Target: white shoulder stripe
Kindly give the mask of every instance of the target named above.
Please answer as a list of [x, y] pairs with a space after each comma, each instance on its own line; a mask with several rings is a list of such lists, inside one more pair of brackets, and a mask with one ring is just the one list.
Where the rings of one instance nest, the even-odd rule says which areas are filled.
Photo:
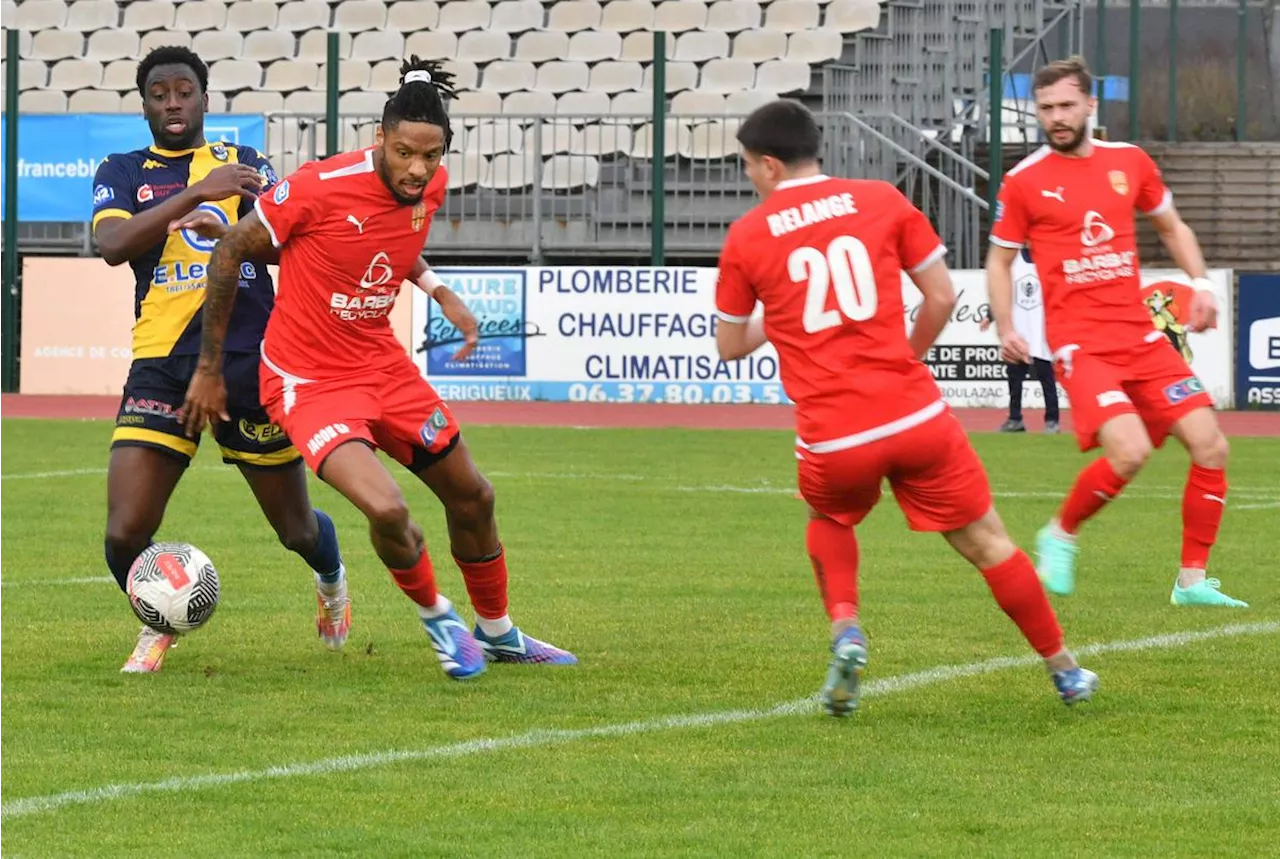
[[1092, 145], [1102, 148], [1122, 149], [1125, 148], [1140, 148], [1135, 144], [1123, 141], [1112, 141], [1097, 139], [1091, 139]]
[[318, 179], [327, 180], [365, 174], [373, 171], [373, 150], [366, 150], [364, 159], [360, 162], [336, 170], [318, 173]]
[[1028, 156], [1006, 173], [1006, 176], [1014, 175], [1023, 170], [1039, 162], [1052, 153], [1052, 149], [1048, 145], [1044, 145], [1039, 149]]

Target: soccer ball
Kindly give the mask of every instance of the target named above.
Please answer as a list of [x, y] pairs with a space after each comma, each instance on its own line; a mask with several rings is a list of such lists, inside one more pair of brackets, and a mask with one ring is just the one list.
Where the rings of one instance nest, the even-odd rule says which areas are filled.
[[151, 544], [134, 562], [127, 577], [127, 591], [131, 607], [136, 615], [144, 624], [162, 633], [179, 634], [191, 632], [207, 622], [217, 607], [220, 591], [217, 571], [205, 553], [191, 544], [176, 542]]

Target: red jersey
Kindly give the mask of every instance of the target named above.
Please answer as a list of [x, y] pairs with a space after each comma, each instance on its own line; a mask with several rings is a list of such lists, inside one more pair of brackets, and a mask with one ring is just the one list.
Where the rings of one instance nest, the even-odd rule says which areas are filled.
[[818, 176], [781, 183], [769, 198], [736, 221], [729, 230], [720, 259], [716, 299], [720, 319], [741, 324], [749, 320], [758, 301], [763, 303], [766, 334], [779, 353], [781, 379], [788, 396], [795, 402], [800, 446], [818, 452], [838, 449], [889, 435], [932, 417], [943, 405], [932, 375], [910, 348], [904, 321], [902, 270], [920, 270], [941, 259], [947, 251], [927, 218], [890, 183]]
[[1169, 208], [1172, 198], [1154, 161], [1143, 150], [1130, 144], [1093, 140], [1091, 155], [1083, 158], [1062, 156], [1046, 145], [1008, 172], [1000, 190], [991, 241], [1006, 248], [1028, 246], [1042, 282], [1045, 301], [1047, 339], [1055, 352], [1073, 344], [1092, 353], [1123, 352], [1139, 346], [1153, 330], [1151, 316], [1142, 301], [1134, 210], [1153, 215]]
[[307, 163], [255, 203], [256, 211], [281, 253], [279, 284], [273, 312], [268, 321], [262, 347], [263, 357], [278, 372], [310, 381], [362, 372], [371, 365], [403, 360], [405, 353], [388, 320], [401, 286], [423, 251], [432, 217], [444, 201], [448, 175], [441, 165], [417, 205], [402, 205], [392, 195], [374, 168], [372, 148]]

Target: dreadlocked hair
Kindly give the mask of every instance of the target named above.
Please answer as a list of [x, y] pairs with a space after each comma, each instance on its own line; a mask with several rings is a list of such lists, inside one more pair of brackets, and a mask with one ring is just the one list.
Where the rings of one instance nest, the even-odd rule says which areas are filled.
[[382, 117], [383, 129], [394, 129], [401, 121], [430, 123], [441, 127], [444, 132], [446, 148], [450, 143], [453, 136], [444, 101], [456, 97], [457, 93], [454, 87], [455, 74], [444, 70], [442, 62], [422, 59], [412, 54], [401, 66], [401, 85], [385, 104]]
[[208, 90], [208, 68], [198, 55], [186, 47], [176, 46], [162, 46], [154, 49], [139, 63], [136, 76], [137, 89], [141, 95], [146, 96], [146, 80], [151, 71], [158, 66], [175, 64], [186, 65], [194, 72], [202, 93]]

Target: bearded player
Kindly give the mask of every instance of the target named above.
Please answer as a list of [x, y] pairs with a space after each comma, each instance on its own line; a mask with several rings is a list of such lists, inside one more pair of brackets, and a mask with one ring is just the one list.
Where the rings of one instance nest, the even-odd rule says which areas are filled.
[[1181, 564], [1170, 598], [1173, 605], [1248, 606], [1220, 592], [1220, 582], [1204, 572], [1226, 507], [1228, 442], [1218, 424], [1211, 399], [1186, 361], [1154, 326], [1142, 299], [1134, 211], [1145, 213], [1174, 261], [1191, 279], [1195, 290], [1188, 330], [1214, 328], [1220, 303], [1194, 233], [1180, 218], [1155, 162], [1137, 146], [1089, 139], [1086, 124], [1095, 107], [1091, 75], [1082, 60], [1072, 59], [1049, 64], [1036, 74], [1033, 85], [1038, 117], [1049, 143], [1009, 171], [1000, 190], [987, 264], [991, 304], [1006, 361], [1028, 361], [1027, 344], [1011, 325], [1012, 263], [1020, 248], [1029, 246], [1040, 273], [1045, 297], [1047, 335], [1058, 375], [1070, 398], [1078, 444], [1083, 452], [1100, 446], [1104, 454], [1081, 472], [1056, 517], [1037, 534], [1038, 571], [1048, 591], [1062, 595], [1074, 592], [1076, 541], [1081, 525], [1119, 495], [1169, 434], [1189, 451], [1191, 464], [1182, 503], [1183, 534]]
[[[441, 162], [452, 135], [442, 96], [452, 96], [451, 77], [436, 64], [413, 57], [402, 68], [402, 86], [386, 103], [374, 147], [306, 164], [256, 203], [256, 210], [233, 227], [212, 253], [201, 357], [187, 399], [189, 428], [196, 431], [206, 419], [225, 420], [223, 380], [219, 360], [236, 291], [236, 273], [242, 261], [280, 248], [280, 288], [261, 348], [260, 385], [267, 413], [280, 424], [316, 474], [350, 500], [368, 519], [373, 547], [397, 584], [414, 603], [447, 675], [462, 680], [482, 673], [487, 661], [575, 664], [574, 655], [522, 633], [508, 617], [506, 560], [495, 522], [493, 489], [476, 468], [453, 415], [396, 339], [388, 319], [400, 285], [418, 265], [433, 215], [443, 202], [448, 178]], [[451, 546], [477, 616], [474, 633], [466, 627], [448, 599], [437, 591], [431, 559], [395, 479], [376, 457], [375, 449], [382, 449], [426, 484], [444, 505]], [[474, 319], [461, 301], [428, 269], [419, 281], [454, 324], [474, 330]]]
[[[1092, 697], [1098, 676], [1079, 666], [1064, 645], [1063, 634], [1028, 556], [1012, 544], [994, 507], [985, 471], [921, 359], [947, 322], [956, 298], [944, 258], [946, 250], [927, 218], [889, 183], [827, 178], [818, 167], [820, 135], [812, 114], [797, 102], [777, 101], [755, 110], [738, 131], [747, 173], [764, 201], [732, 225], [722, 250], [716, 296], [718, 350], [724, 362], [744, 358], [769, 340], [777, 348], [784, 387], [796, 404], [799, 486], [809, 509], [807, 548], [832, 628], [832, 660], [821, 696], [826, 712], [840, 717], [856, 709], [868, 646], [858, 620], [858, 546], [854, 528], [879, 501], [882, 480], [888, 480], [912, 530], [941, 533], [954, 549], [980, 570], [998, 603], [1044, 660], [1061, 698], [1067, 705]], [[905, 332], [901, 279], [905, 269], [925, 298], [910, 338]], [[752, 316], [758, 301], [764, 304], [764, 319]]]

